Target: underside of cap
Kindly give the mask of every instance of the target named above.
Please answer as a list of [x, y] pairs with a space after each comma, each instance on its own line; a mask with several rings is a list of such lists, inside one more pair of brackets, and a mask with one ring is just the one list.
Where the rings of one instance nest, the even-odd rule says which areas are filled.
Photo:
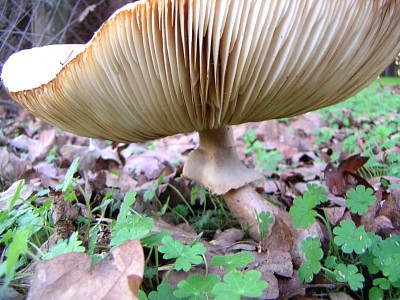
[[[297, 0], [262, 1], [254, 0], [147, 0], [142, 0], [128, 5], [118, 11], [102, 26], [89, 43], [73, 51], [73, 55], [60, 51], [60, 59], [43, 60], [47, 75], [34, 77], [39, 67], [35, 62], [37, 57], [53, 51], [46, 47], [27, 51], [33, 60], [22, 62], [21, 53], [9, 59], [4, 67], [2, 78], [12, 97], [35, 115], [49, 123], [80, 135], [126, 142], [144, 141], [178, 133], [207, 130], [240, 123], [292, 116], [337, 103], [348, 98], [372, 81], [394, 58], [400, 50], [400, 0], [345, 0], [341, 1]], [[24, 75], [23, 82], [18, 82], [18, 74]]]

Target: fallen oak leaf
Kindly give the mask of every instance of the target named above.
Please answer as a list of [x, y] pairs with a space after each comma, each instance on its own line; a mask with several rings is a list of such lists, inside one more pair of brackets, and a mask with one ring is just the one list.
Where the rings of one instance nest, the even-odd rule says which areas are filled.
[[351, 156], [341, 162], [337, 168], [331, 163], [328, 163], [324, 171], [325, 180], [330, 192], [337, 196], [342, 196], [346, 195], [347, 190], [354, 188], [358, 185], [362, 185], [366, 188], [370, 188], [373, 189], [371, 185], [361, 176], [355, 173], [368, 161], [369, 158], [360, 156], [360, 153], [355, 155]]
[[57, 299], [61, 300], [74, 299], [137, 299], [137, 293], [142, 281], [144, 269], [144, 255], [139, 240], [132, 240], [118, 246], [111, 250], [109, 254], [90, 270], [90, 255], [83, 253], [68, 253], [42, 263], [37, 266], [33, 280], [27, 299], [29, 300], [44, 299]]
[[[33, 189], [31, 185], [25, 185], [25, 180], [21, 179], [21, 180], [14, 182], [8, 189], [3, 192], [0, 193], [0, 211], [4, 211], [8, 209], [12, 209], [15, 205], [19, 205], [23, 203], [33, 192]], [[13, 207], [10, 207], [11, 204], [13, 204]]]
[[110, 146], [103, 148], [94, 141], [93, 140], [89, 146], [83, 146], [67, 144], [61, 147], [60, 152], [62, 157], [72, 161], [76, 157], [80, 157], [79, 168], [85, 171], [94, 170], [95, 166], [99, 159], [112, 162], [117, 165], [122, 165], [119, 155], [116, 151]]
[[355, 154], [347, 158], [340, 162], [339, 167], [338, 166], [339, 171], [343, 172], [348, 171], [346, 172], [356, 173], [369, 159], [369, 157], [364, 157], [359, 154]]
[[56, 130], [54, 129], [50, 129], [48, 130], [44, 130], [40, 132], [38, 139], [31, 139], [31, 142], [28, 149], [30, 161], [34, 162], [35, 161], [43, 159], [54, 145], [56, 140]]
[[0, 147], [0, 176], [3, 180], [11, 182], [17, 181], [21, 179], [26, 179], [32, 171], [32, 167], [31, 163], [18, 157], [13, 153], [8, 151], [6, 147]]

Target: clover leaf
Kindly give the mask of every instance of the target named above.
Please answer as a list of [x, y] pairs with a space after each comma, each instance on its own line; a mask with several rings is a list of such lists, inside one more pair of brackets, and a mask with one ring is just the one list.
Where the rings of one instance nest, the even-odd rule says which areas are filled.
[[321, 269], [321, 265], [320, 261], [323, 256], [323, 252], [321, 248], [321, 244], [319, 238], [312, 238], [310, 237], [302, 241], [301, 248], [302, 252], [305, 253], [306, 258], [301, 265], [298, 271], [300, 280], [304, 282], [311, 282], [315, 274], [319, 273]]
[[170, 284], [163, 283], [157, 286], [157, 291], [151, 291], [148, 296], [148, 299], [153, 300], [175, 300], [180, 299], [174, 295], [173, 290]]
[[231, 271], [236, 269], [239, 268], [245, 268], [249, 263], [254, 261], [255, 259], [253, 255], [249, 252], [245, 251], [243, 251], [238, 253], [229, 255], [219, 256], [214, 256], [211, 261], [211, 266], [224, 266], [227, 271]]
[[317, 213], [314, 209], [317, 204], [317, 200], [315, 195], [306, 191], [302, 197], [296, 197], [293, 202], [293, 206], [290, 209], [290, 216], [292, 220], [295, 227], [298, 228], [307, 228], [309, 225], [314, 223]]
[[341, 248], [344, 253], [352, 253], [353, 251], [358, 254], [361, 254], [365, 252], [367, 248], [371, 246], [372, 241], [364, 229], [364, 225], [356, 228], [354, 221], [350, 221], [344, 220], [340, 222], [340, 226], [336, 227], [332, 232], [336, 235], [334, 241], [337, 246], [341, 246]]
[[173, 240], [171, 236], [167, 236], [162, 239], [162, 244], [159, 248], [159, 252], [164, 253], [164, 259], [176, 259], [175, 263], [175, 267], [176, 271], [183, 270], [186, 272], [190, 270], [192, 264], [200, 264], [203, 260], [202, 256], [206, 251], [205, 246], [201, 243], [197, 243], [193, 246], [185, 245], [178, 241]]
[[171, 236], [171, 232], [165, 230], [160, 232], [152, 234], [141, 239], [141, 242], [142, 246], [149, 248], [151, 248], [155, 246], [160, 243], [165, 236]]
[[190, 275], [187, 280], [183, 280], [178, 283], [177, 288], [173, 294], [179, 298], [187, 298], [194, 299], [198, 300], [203, 299], [205, 300], [210, 298], [209, 294], [210, 295], [215, 285], [220, 282], [221, 278], [217, 275], [210, 274], [204, 277], [200, 275], [196, 274], [197, 275]]
[[328, 198], [326, 193], [323, 187], [319, 186], [315, 184], [307, 184], [307, 191], [304, 193], [309, 193], [314, 196], [317, 202], [317, 205], [328, 201]]
[[336, 268], [334, 272], [336, 276], [336, 281], [341, 282], [348, 283], [350, 287], [353, 291], [355, 291], [363, 287], [364, 278], [362, 274], [359, 273], [357, 267], [353, 265], [347, 265], [347, 266], [341, 263], [336, 266]]
[[384, 299], [384, 291], [381, 289], [377, 287], [373, 287], [369, 290], [368, 294], [368, 298], [371, 300], [379, 300]]
[[366, 189], [363, 185], [359, 185], [354, 189], [349, 189], [346, 194], [347, 198], [346, 205], [350, 208], [352, 213], [356, 213], [360, 215], [364, 214], [368, 212], [368, 207], [373, 204], [376, 200], [377, 199], [373, 192], [372, 188], [368, 188]]
[[142, 217], [138, 215], [129, 215], [126, 217], [126, 221], [121, 222], [117, 222], [117, 223], [112, 229], [111, 235], [112, 239], [111, 242], [111, 246], [116, 246], [121, 244], [128, 240], [136, 239], [140, 239], [146, 237], [150, 232], [153, 227], [154, 222], [152, 218], [146, 217]]
[[373, 280], [373, 284], [377, 286], [379, 286], [380, 289], [384, 290], [388, 290], [390, 288], [390, 284], [391, 285], [389, 280], [385, 278], [377, 278]]
[[374, 257], [373, 262], [382, 272], [389, 280], [392, 284], [397, 283], [400, 279], [400, 274], [398, 271], [400, 268], [400, 237], [394, 235], [389, 238], [380, 241], [378, 245], [372, 249], [372, 253]]
[[261, 274], [259, 271], [253, 270], [246, 272], [243, 277], [242, 272], [235, 270], [227, 274], [223, 277], [224, 282], [217, 283], [213, 288], [212, 293], [215, 297], [214, 300], [239, 300], [243, 297], [259, 297], [262, 295], [262, 291], [268, 287], [268, 283], [266, 281], [260, 280]]
[[271, 225], [274, 224], [274, 219], [269, 212], [262, 211], [260, 214], [257, 214], [257, 219], [261, 235], [261, 239], [264, 239]]
[[393, 256], [385, 260], [385, 264], [382, 269], [383, 275], [384, 275], [388, 278], [390, 282], [396, 282], [400, 280], [400, 271], [399, 273], [400, 267], [400, 253], [398, 253]]

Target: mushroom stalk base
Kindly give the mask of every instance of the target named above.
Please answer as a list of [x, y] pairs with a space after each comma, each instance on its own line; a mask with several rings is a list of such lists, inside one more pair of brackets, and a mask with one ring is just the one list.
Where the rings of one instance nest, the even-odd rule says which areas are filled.
[[[258, 242], [261, 238], [257, 216], [262, 212], [269, 212], [274, 219], [279, 215], [279, 208], [269, 202], [256, 192], [253, 186], [247, 185], [236, 190], [232, 190], [224, 195], [224, 201], [231, 213], [237, 218], [243, 229], [248, 229], [250, 237]], [[273, 226], [270, 226], [269, 232], [265, 234], [270, 237]]]
[[216, 129], [206, 130], [199, 132], [200, 144], [198, 148], [191, 153], [184, 166], [183, 172], [183, 176], [196, 181], [200, 183], [213, 193], [219, 195], [224, 194], [233, 189], [238, 189], [254, 181], [262, 178], [261, 174], [244, 166], [240, 160], [237, 153], [233, 135], [232, 127], [228, 126], [223, 126]]

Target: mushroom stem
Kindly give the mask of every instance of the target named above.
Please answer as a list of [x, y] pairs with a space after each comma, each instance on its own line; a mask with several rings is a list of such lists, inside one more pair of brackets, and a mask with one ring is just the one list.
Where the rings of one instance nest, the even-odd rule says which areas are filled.
[[213, 193], [218, 195], [226, 193], [232, 189], [237, 189], [249, 183], [262, 178], [261, 174], [244, 166], [240, 160], [237, 153], [231, 126], [223, 126], [216, 129], [210, 129], [199, 132], [200, 145], [196, 150], [191, 153], [184, 166], [183, 172], [183, 176], [196, 181], [200, 183]]
[[[275, 223], [275, 220], [279, 213], [279, 208], [275, 206], [259, 195], [251, 185], [246, 185], [246, 186], [230, 191], [224, 195], [224, 200], [231, 213], [237, 218], [243, 229], [248, 229], [250, 237], [259, 242], [261, 238], [257, 216], [262, 212], [269, 212]], [[273, 225], [272, 223], [266, 236], [270, 236]]]
[[[229, 126], [223, 126], [216, 129], [206, 130], [199, 132], [200, 144], [198, 148], [190, 156], [186, 162], [183, 171], [183, 175], [188, 178], [199, 182], [212, 192], [216, 194], [224, 194], [225, 202], [228, 208], [237, 219], [243, 228], [248, 229], [251, 237], [256, 240], [260, 240], [260, 233], [257, 219], [257, 215], [263, 212], [270, 212], [271, 216], [275, 218], [278, 213], [278, 208], [273, 205], [259, 195], [249, 183], [262, 178], [261, 174], [244, 166], [240, 160], [236, 150], [232, 128]], [[270, 232], [266, 234], [269, 236]]]

